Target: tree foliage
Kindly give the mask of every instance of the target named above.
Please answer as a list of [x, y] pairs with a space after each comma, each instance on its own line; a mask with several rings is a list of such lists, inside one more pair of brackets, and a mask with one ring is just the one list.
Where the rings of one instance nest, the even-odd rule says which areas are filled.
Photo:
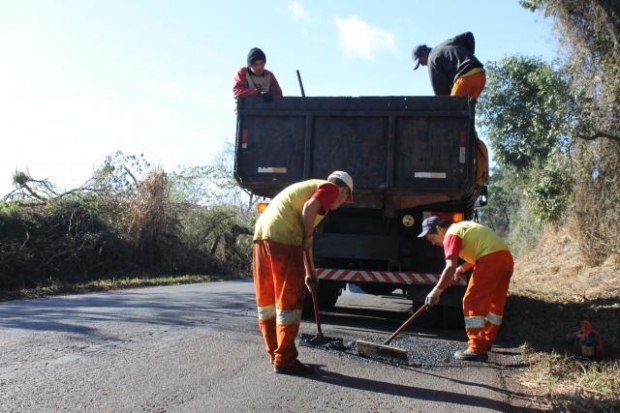
[[533, 11], [539, 11], [554, 21], [555, 29], [563, 47], [563, 72], [570, 88], [574, 103], [574, 121], [571, 126], [570, 136], [575, 142], [572, 153], [573, 202], [569, 219], [576, 224], [580, 248], [586, 261], [596, 265], [612, 253], [620, 253], [616, 237], [620, 230], [618, 218], [620, 203], [620, 0], [520, 0], [523, 6]]
[[499, 165], [494, 172], [493, 187], [491, 193], [499, 191], [501, 204], [511, 209], [507, 210], [490, 208], [486, 215], [489, 221], [504, 222], [509, 219], [510, 232], [517, 231], [523, 222], [530, 222], [522, 216], [527, 211], [534, 220], [555, 223], [560, 222], [569, 205], [572, 191], [570, 170], [557, 169], [565, 166], [570, 156], [572, 141], [569, 137], [574, 127], [573, 102], [568, 84], [565, 80], [562, 72], [538, 58], [516, 56], [485, 64], [488, 75], [487, 88], [479, 103], [480, 123], [489, 139]]
[[578, 110], [574, 113], [579, 119], [574, 137], [590, 140], [604, 137], [620, 142], [620, 121], [618, 107], [620, 107], [620, 0], [520, 0], [522, 6], [533, 11], [540, 11], [547, 17], [553, 19], [564, 53], [565, 67]]
[[568, 134], [574, 122], [573, 105], [568, 86], [562, 75], [549, 64], [539, 59], [530, 57], [508, 57], [499, 62], [490, 62], [485, 65], [488, 75], [488, 80], [485, 92], [480, 100], [478, 110], [481, 116], [480, 122], [489, 139], [500, 166], [512, 168], [524, 172], [535, 166], [544, 164], [554, 148], [566, 150], [569, 143]]
[[0, 204], [0, 289], [12, 289], [69, 282], [88, 282], [99, 278], [138, 275], [176, 274], [247, 271], [250, 262], [252, 226], [256, 216], [251, 211], [252, 198], [245, 197], [232, 178], [232, 157], [222, 156], [215, 165], [191, 167], [169, 174], [159, 167], [153, 167], [142, 155], [136, 156], [116, 152], [108, 157], [84, 186], [64, 192], [58, 191], [52, 182], [32, 178], [27, 172], [16, 172], [14, 179], [15, 188]]

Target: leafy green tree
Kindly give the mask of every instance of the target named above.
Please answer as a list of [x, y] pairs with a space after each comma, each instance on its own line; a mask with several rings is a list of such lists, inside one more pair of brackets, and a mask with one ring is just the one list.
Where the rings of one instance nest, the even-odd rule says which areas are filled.
[[570, 168], [564, 171], [558, 170], [558, 159], [566, 159], [570, 156], [572, 141], [569, 137], [574, 127], [575, 119], [573, 115], [574, 102], [570, 94], [570, 89], [562, 73], [551, 65], [537, 58], [517, 56], [486, 64], [489, 80], [484, 94], [479, 103], [479, 120], [497, 158], [499, 177], [491, 191], [500, 193], [508, 210], [497, 210], [497, 214], [505, 214], [504, 219], [490, 211], [489, 218], [504, 223], [510, 216], [514, 222], [515, 213], [519, 212], [518, 222], [529, 222], [529, 218], [523, 220], [524, 207], [530, 207], [526, 210], [533, 218], [546, 222], [559, 222], [569, 206], [572, 192]]
[[556, 31], [564, 52], [565, 72], [571, 85], [577, 107], [575, 114], [579, 120], [573, 137], [589, 140], [605, 138], [620, 142], [620, 116], [618, 110], [620, 102], [620, 2], [616, 0], [521, 0], [520, 4], [525, 8], [534, 11], [540, 11], [547, 17], [553, 19]]
[[532, 173], [531, 185], [525, 188], [525, 193], [528, 205], [533, 215], [542, 221], [557, 224], [561, 222], [564, 218], [569, 206], [570, 199], [567, 195], [572, 193], [574, 182], [570, 160], [566, 154], [554, 151], [549, 160], [542, 169], [534, 171]]
[[617, 218], [620, 207], [620, 3], [616, 0], [520, 0], [522, 6], [533, 11], [540, 11], [548, 18], [552, 19], [563, 49], [563, 71], [571, 89], [574, 103], [574, 119], [571, 136], [575, 141], [573, 153], [574, 201], [570, 214], [578, 229], [579, 247], [587, 263], [598, 264], [611, 254], [620, 252], [617, 241], [617, 235], [620, 231], [620, 222]]
[[506, 58], [499, 62], [490, 62], [485, 65], [488, 75], [488, 80], [485, 92], [479, 102], [480, 123], [489, 139], [500, 166], [513, 168], [522, 173], [526, 173], [529, 169], [544, 163], [551, 152], [555, 148], [567, 149], [569, 143], [568, 134], [573, 123], [573, 102], [569, 93], [568, 85], [560, 73], [549, 64], [537, 58], [516, 56]]

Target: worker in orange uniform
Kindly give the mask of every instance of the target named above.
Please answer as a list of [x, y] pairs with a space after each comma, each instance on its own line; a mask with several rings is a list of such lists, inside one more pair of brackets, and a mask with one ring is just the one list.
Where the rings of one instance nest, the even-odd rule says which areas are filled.
[[298, 333], [306, 290], [315, 291], [319, 281], [315, 274], [307, 277], [304, 266], [304, 249], [312, 256], [313, 231], [329, 211], [337, 209], [345, 202], [352, 202], [353, 180], [347, 172], [335, 171], [328, 176], [327, 180], [313, 179], [290, 185], [279, 193], [269, 204], [256, 223], [253, 241], [253, 274], [258, 312], [258, 324], [264, 340], [267, 353], [273, 365], [274, 372], [281, 374], [306, 375], [313, 373], [313, 367], [302, 364], [297, 358], [298, 352], [294, 343]]
[[[475, 57], [475, 38], [471, 32], [466, 32], [445, 41], [433, 48], [429, 48], [426, 44], [416, 46], [412, 53], [415, 71], [420, 65], [428, 67], [431, 83], [436, 96], [450, 96], [478, 98], [482, 92], [486, 83], [486, 76], [483, 64]], [[488, 180], [488, 151], [485, 144], [477, 138], [476, 161], [476, 175], [475, 182], [477, 191]]]
[[[451, 223], [436, 216], [431, 216], [422, 222], [422, 231], [418, 237], [426, 237], [432, 245], [443, 246], [446, 265], [437, 284], [427, 296], [425, 302], [429, 307], [438, 304], [442, 293], [459, 276], [473, 268], [473, 272], [463, 299], [463, 310], [468, 341], [468, 349], [457, 351], [454, 355], [455, 359], [484, 361], [488, 358], [487, 354], [496, 337], [502, 322], [509, 284], [514, 265], [513, 258], [505, 243], [490, 229], [477, 223], [469, 221]], [[458, 258], [464, 259], [465, 263], [459, 266]]]

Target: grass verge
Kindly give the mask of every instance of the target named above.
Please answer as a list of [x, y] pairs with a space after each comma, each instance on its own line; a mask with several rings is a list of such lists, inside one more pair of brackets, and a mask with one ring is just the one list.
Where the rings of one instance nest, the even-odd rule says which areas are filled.
[[72, 284], [66, 283], [56, 283], [49, 286], [42, 286], [34, 288], [8, 292], [0, 291], [0, 301], [7, 301], [16, 299], [33, 298], [39, 298], [49, 296], [73, 294], [79, 294], [91, 292], [126, 289], [155, 286], [173, 285], [197, 283], [220, 281], [245, 278], [247, 275], [239, 274], [228, 274], [224, 275], [193, 275], [150, 277], [136, 277], [118, 278], [92, 281], [87, 283]]

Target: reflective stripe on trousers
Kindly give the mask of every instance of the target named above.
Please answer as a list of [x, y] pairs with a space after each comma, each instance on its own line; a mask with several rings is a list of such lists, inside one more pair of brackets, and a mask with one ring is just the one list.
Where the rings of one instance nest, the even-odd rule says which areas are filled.
[[485, 327], [485, 318], [480, 316], [468, 316], [470, 317], [465, 317], [465, 328], [468, 329], [474, 329], [478, 328], [481, 329]]
[[497, 326], [501, 326], [503, 320], [503, 316], [495, 314], [496, 313], [490, 312], [487, 314], [486, 319], [488, 322]]
[[280, 325], [299, 325], [301, 321], [302, 310], [300, 309], [298, 310], [276, 310], [276, 323]]
[[258, 319], [261, 320], [265, 320], [272, 319], [276, 317], [276, 308], [274, 303], [273, 305], [261, 306], [258, 307]]
[[270, 306], [258, 307], [258, 319], [262, 321], [271, 319], [276, 318], [276, 324], [287, 325], [300, 324], [302, 314], [302, 310], [277, 310], [275, 305], [268, 305]]

